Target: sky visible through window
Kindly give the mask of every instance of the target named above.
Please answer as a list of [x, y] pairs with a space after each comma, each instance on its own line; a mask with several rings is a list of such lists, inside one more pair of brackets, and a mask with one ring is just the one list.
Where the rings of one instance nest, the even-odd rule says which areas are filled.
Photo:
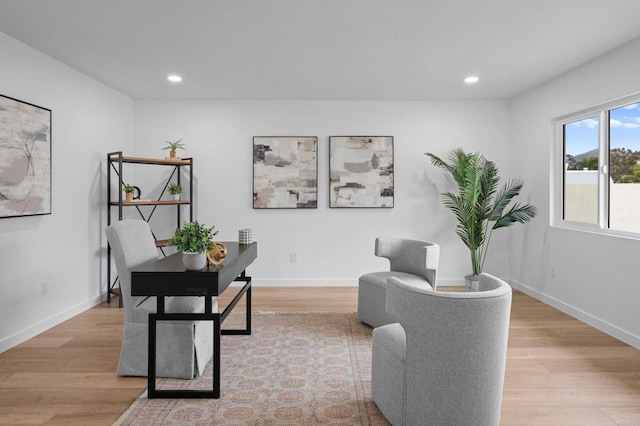
[[[610, 149], [621, 148], [625, 148], [634, 151], [640, 151], [640, 103], [636, 103], [610, 110]], [[598, 116], [571, 123], [565, 126], [566, 142], [565, 147], [566, 153], [575, 156], [591, 151], [598, 148]]]

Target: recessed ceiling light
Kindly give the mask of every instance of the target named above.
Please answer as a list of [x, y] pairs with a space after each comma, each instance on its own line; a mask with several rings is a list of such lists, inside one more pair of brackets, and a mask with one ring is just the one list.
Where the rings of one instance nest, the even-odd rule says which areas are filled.
[[172, 82], [177, 83], [182, 81], [182, 77], [181, 77], [178, 75], [169, 75], [167, 78], [168, 80]]
[[479, 78], [476, 76], [469, 76], [464, 79], [465, 84], [466, 83], [469, 84], [473, 84], [479, 81]]

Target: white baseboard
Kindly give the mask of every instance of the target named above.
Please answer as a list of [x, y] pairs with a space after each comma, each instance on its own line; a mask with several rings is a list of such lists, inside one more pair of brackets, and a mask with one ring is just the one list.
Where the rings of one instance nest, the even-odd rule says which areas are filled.
[[[358, 278], [338, 279], [270, 279], [252, 278], [252, 286], [259, 287], [344, 287], [357, 287], [358, 283]], [[464, 278], [459, 279], [453, 278], [446, 278], [444, 279], [438, 279], [438, 287], [459, 286], [464, 286]]]
[[507, 279], [512, 287], [563, 312], [607, 334], [640, 350], [640, 336], [635, 335], [610, 323], [545, 294], [513, 279]]
[[4, 339], [0, 340], [0, 353], [18, 345], [59, 324], [99, 304], [104, 300], [101, 295], [86, 300], [22, 330]]
[[332, 287], [357, 287], [357, 279], [263, 279], [252, 277], [252, 286], [257, 287], [325, 287], [323, 286]]
[[437, 286], [438, 288], [443, 287], [457, 287], [464, 286], [465, 284], [465, 279], [463, 278], [438, 278], [437, 281]]

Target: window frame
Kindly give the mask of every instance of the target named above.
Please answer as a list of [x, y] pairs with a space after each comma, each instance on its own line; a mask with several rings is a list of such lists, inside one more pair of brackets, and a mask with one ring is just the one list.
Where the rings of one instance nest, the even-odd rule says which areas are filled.
[[[640, 103], [640, 91], [633, 94], [596, 106], [552, 119], [552, 126], [554, 145], [551, 151], [551, 176], [550, 225], [554, 227], [636, 239], [640, 239], [640, 232], [619, 230], [610, 228], [609, 212], [610, 208], [609, 166], [610, 156], [610, 111], [619, 108], [635, 103]], [[594, 224], [565, 220], [565, 158], [565, 125], [597, 116], [599, 120], [598, 129], [598, 216], [598, 223]]]

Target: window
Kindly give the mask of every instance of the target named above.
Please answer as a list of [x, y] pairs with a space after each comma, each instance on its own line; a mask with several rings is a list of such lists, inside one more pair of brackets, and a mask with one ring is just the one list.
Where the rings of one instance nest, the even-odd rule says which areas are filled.
[[562, 174], [560, 182], [556, 223], [568, 227], [583, 229], [596, 229], [615, 234], [640, 234], [640, 95], [609, 104], [587, 111], [558, 119], [556, 123], [559, 145], [562, 151]]
[[594, 224], [598, 224], [598, 202], [599, 138], [599, 117], [595, 116], [564, 124], [564, 138], [565, 167], [564, 172], [564, 220]]

